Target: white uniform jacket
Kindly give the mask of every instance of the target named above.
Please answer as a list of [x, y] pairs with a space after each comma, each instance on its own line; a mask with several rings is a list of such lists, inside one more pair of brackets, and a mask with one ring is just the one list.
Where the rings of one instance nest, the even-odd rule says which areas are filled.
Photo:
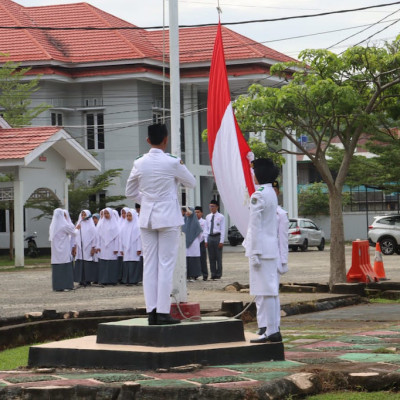
[[250, 214], [249, 225], [245, 243], [246, 251], [246, 256], [258, 255], [260, 258], [269, 259], [280, 258], [277, 231], [277, 196], [271, 184], [263, 184], [252, 195], [250, 201]]
[[277, 210], [277, 221], [278, 237], [279, 249], [280, 263], [278, 269], [279, 273], [282, 274], [288, 272], [288, 266], [287, 268], [288, 260], [288, 238], [289, 222], [287, 214], [287, 211], [286, 211], [278, 205]]
[[151, 148], [149, 152], [139, 157], [134, 161], [133, 168], [128, 179], [126, 189], [126, 196], [136, 202], [141, 204], [141, 211], [139, 217], [139, 224], [140, 228], [156, 229], [181, 226], [184, 222], [181, 211], [178, 199], [178, 185], [181, 184], [189, 188], [193, 188], [196, 182], [195, 178], [183, 164], [179, 158], [165, 153], [161, 149]]
[[220, 233], [220, 243], [224, 243], [225, 235], [225, 216], [217, 211], [215, 214], [211, 213], [206, 216], [206, 223], [207, 225], [205, 231], [205, 241], [207, 244], [208, 240], [208, 236], [210, 232], [212, 216], [214, 215], [213, 235], [214, 234]]

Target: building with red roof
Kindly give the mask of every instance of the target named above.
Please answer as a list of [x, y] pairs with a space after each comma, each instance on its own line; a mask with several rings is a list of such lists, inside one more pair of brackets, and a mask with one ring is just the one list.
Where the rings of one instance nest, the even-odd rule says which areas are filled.
[[[104, 170], [115, 168], [124, 169], [120, 179], [110, 190], [110, 195], [122, 194], [134, 159], [140, 154], [148, 151], [147, 139], [147, 125], [160, 120], [164, 113], [169, 116], [169, 48], [168, 31], [142, 29], [86, 3], [25, 7], [10, 0], [0, 0], [0, 52], [8, 54], [9, 59], [31, 68], [26, 76], [41, 74], [40, 88], [33, 96], [33, 105], [47, 103], [52, 107], [33, 120], [34, 126], [62, 126], [84, 148], [95, 155]], [[197, 188], [187, 195], [190, 203], [207, 205], [215, 190], [208, 154], [207, 144], [202, 141], [201, 134], [206, 127], [206, 117], [208, 78], [217, 26], [181, 28], [179, 32], [181, 89], [181, 139], [182, 157], [189, 168], [197, 177]], [[233, 98], [246, 92], [251, 83], [279, 86], [285, 82], [269, 73], [271, 65], [293, 59], [231, 30], [223, 26], [222, 30], [229, 81]]]

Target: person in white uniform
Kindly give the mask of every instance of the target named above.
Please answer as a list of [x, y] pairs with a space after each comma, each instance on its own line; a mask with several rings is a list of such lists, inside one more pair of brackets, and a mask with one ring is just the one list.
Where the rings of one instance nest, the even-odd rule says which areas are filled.
[[222, 258], [225, 235], [225, 219], [223, 215], [218, 212], [219, 204], [215, 199], [210, 201], [209, 207], [211, 212], [207, 215], [206, 220], [207, 227], [205, 233], [205, 246], [208, 251], [209, 260], [211, 276], [212, 281], [222, 278]]
[[58, 208], [53, 211], [53, 215], [49, 230], [49, 239], [51, 243], [51, 255], [52, 277], [52, 287], [54, 291], [68, 291], [74, 289], [73, 276], [72, 251], [71, 244], [71, 237], [74, 233], [75, 227], [71, 221], [68, 212], [62, 208]]
[[[279, 291], [280, 276], [288, 272], [288, 239], [289, 221], [286, 209], [285, 211], [278, 203], [277, 210], [277, 232], [279, 251], [280, 263], [278, 263], [278, 280], [277, 282]], [[278, 198], [279, 196], [279, 181], [275, 181], [271, 184]], [[279, 295], [277, 299], [278, 300], [279, 308], [277, 306], [277, 314], [276, 318], [278, 322], [278, 326], [280, 326], [280, 321], [281, 317]], [[264, 334], [266, 331], [266, 326], [259, 325], [260, 327], [257, 333], [260, 335]]]
[[147, 142], [151, 145], [150, 151], [136, 159], [126, 185], [126, 196], [141, 205], [139, 220], [141, 235], [144, 264], [143, 277], [143, 286], [149, 325], [175, 324], [181, 321], [171, 317], [170, 313], [171, 301], [170, 297], [173, 283], [173, 275], [178, 253], [180, 233], [180, 227], [184, 223], [178, 199], [178, 185], [182, 184], [189, 188], [194, 188], [196, 180], [178, 157], [164, 153], [168, 142], [168, 133], [165, 124], [149, 125]]
[[207, 281], [208, 277], [207, 256], [207, 251], [205, 245], [205, 239], [207, 226], [206, 221], [203, 217], [202, 219], [203, 214], [203, 210], [201, 206], [196, 206], [195, 208], [195, 212], [197, 216], [200, 225], [202, 229], [202, 235], [200, 241], [200, 254], [201, 270], [203, 278], [203, 281]]
[[246, 254], [249, 258], [250, 290], [250, 294], [255, 296], [258, 326], [267, 328], [265, 333], [261, 335], [256, 339], [252, 339], [250, 343], [280, 342], [282, 338], [279, 329], [279, 322], [276, 317], [280, 311], [279, 298], [278, 300], [279, 290], [278, 269], [280, 261], [277, 231], [277, 197], [271, 184], [279, 174], [279, 170], [270, 159], [261, 158], [254, 161], [253, 166], [256, 184], [261, 186], [252, 194], [250, 201], [250, 211], [249, 224], [245, 242]]

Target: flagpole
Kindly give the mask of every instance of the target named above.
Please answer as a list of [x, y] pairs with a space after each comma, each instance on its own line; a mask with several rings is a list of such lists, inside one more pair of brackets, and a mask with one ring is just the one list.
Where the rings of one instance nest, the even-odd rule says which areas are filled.
[[[179, 34], [178, 11], [178, 0], [169, 0], [169, 34], [170, 56], [169, 64], [170, 68], [170, 98], [171, 120], [171, 153], [181, 158], [180, 133], [180, 81], [179, 58]], [[172, 295], [174, 300], [177, 304], [187, 302], [186, 271], [186, 249], [185, 234], [181, 232], [180, 237], [180, 243], [177, 262], [176, 266], [174, 270]], [[178, 194], [181, 195], [181, 190]]]
[[171, 153], [179, 157], [181, 156], [180, 135], [180, 82], [179, 59], [179, 36], [178, 13], [178, 0], [169, 0], [169, 34], [170, 56], [170, 86], [171, 120]]

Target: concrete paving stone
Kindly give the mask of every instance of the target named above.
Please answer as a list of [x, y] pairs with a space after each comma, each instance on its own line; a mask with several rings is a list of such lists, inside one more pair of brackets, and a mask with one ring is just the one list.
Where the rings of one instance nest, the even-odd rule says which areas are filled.
[[254, 363], [244, 364], [226, 365], [222, 367], [236, 371], [247, 372], [260, 372], [267, 371], [275, 369], [288, 369], [297, 367], [302, 365], [301, 363], [294, 361], [274, 361], [270, 362], [266, 362]]
[[366, 363], [375, 362], [399, 362], [400, 360], [400, 354], [387, 354], [367, 353], [347, 353], [338, 357], [343, 360], [349, 360], [349, 361]]
[[327, 347], [323, 347], [324, 350], [340, 350], [344, 352], [353, 351], [368, 352], [380, 349], [384, 346], [380, 345], [366, 345], [354, 344], [347, 347], [332, 347], [334, 348]]
[[353, 336], [342, 336], [337, 338], [337, 340], [346, 343], [369, 344], [377, 344], [385, 342], [381, 339], [382, 338], [367, 336], [359, 335], [355, 335]]
[[314, 349], [312, 350], [320, 349], [335, 348], [350, 347], [351, 345], [352, 344], [347, 344], [343, 342], [339, 341], [332, 341], [326, 340], [328, 341], [319, 341], [314, 343], [303, 345], [302, 344], [301, 349]]
[[292, 372], [284, 371], [274, 371], [270, 372], [248, 373], [243, 373], [243, 377], [258, 381], [268, 381], [276, 379], [282, 378], [291, 374], [292, 374]]
[[245, 389], [246, 388], [250, 388], [255, 386], [259, 386], [261, 384], [260, 381], [254, 380], [245, 380], [247, 381], [229, 382], [215, 383], [207, 385], [209, 388], [210, 386], [215, 388], [231, 390], [237, 388], [241, 388]]
[[46, 376], [38, 375], [22, 375], [18, 376], [10, 376], [2, 379], [12, 384], [17, 384], [21, 383], [34, 382], [47, 381], [51, 381], [59, 379], [53, 376], [45, 375]]
[[363, 332], [359, 334], [362, 335], [367, 336], [386, 337], [400, 338], [400, 333], [398, 334], [394, 334], [396, 333], [392, 330], [382, 330], [380, 331], [375, 331]]
[[174, 380], [181, 379], [189, 379], [193, 377], [214, 377], [230, 375], [237, 375], [241, 373], [230, 369], [222, 368], [208, 367], [203, 369], [200, 369], [192, 373], [175, 373], [171, 372], [163, 373], [156, 373], [152, 371], [146, 371], [146, 375], [153, 378], [160, 379], [170, 379]]
[[219, 383], [236, 382], [245, 381], [249, 380], [247, 379], [241, 375], [226, 375], [228, 376], [209, 377], [205, 377], [191, 378], [187, 379], [188, 381], [203, 384], [212, 384]]
[[150, 380], [141, 382], [141, 386], [148, 387], [194, 387], [198, 385], [194, 382], [192, 382], [185, 380], [159, 379], [161, 380], [153, 379], [155, 380]]
[[65, 379], [93, 379], [103, 383], [119, 382], [132, 381], [141, 381], [145, 380], [154, 379], [153, 377], [147, 376], [143, 374], [135, 374], [127, 373], [123, 374], [117, 373], [86, 373], [82, 374], [63, 374], [58, 376]]

